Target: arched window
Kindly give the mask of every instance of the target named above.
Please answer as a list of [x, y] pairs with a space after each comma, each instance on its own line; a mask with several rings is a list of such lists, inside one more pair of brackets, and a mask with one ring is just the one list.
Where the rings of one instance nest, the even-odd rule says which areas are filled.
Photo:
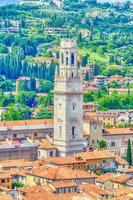
[[64, 56], [63, 52], [61, 56], [62, 61], [62, 65], [64, 62]]
[[75, 136], [75, 131], [76, 127], [74, 126], [72, 126], [72, 137], [74, 140]]
[[72, 73], [72, 79], [74, 77], [74, 73]]
[[71, 53], [71, 64], [74, 65], [74, 53]]

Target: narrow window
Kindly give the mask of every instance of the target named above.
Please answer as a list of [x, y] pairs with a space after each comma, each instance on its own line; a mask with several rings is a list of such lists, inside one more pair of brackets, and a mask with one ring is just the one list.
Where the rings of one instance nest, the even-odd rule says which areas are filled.
[[76, 104], [74, 102], [72, 105], [73, 110], [75, 110]]
[[111, 141], [111, 147], [115, 147], [115, 141]]
[[71, 64], [74, 65], [74, 53], [71, 53]]
[[74, 125], [72, 128], [72, 137], [74, 140], [75, 136], [75, 131], [76, 127]]
[[50, 157], [53, 157], [53, 151], [50, 151]]
[[74, 77], [74, 73], [72, 73], [72, 79]]
[[61, 58], [62, 56], [62, 64], [64, 64], [64, 57], [63, 52]]
[[68, 57], [66, 57], [66, 65], [68, 65]]

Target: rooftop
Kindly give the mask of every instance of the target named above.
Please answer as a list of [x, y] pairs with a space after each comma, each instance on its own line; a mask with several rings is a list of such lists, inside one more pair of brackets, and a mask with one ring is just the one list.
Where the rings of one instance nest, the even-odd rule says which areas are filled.
[[0, 168], [15, 168], [28, 167], [32, 167], [33, 163], [33, 162], [28, 161], [24, 160], [19, 159], [21, 160], [8, 160], [0, 161]]
[[104, 135], [126, 135], [133, 134], [133, 128], [107, 128], [109, 129], [104, 129], [103, 134]]
[[26, 128], [24, 129], [31, 127], [29, 128], [34, 128], [38, 127], [38, 129], [41, 125], [42, 127], [46, 126], [50, 126], [52, 125], [53, 127], [54, 121], [53, 119], [38, 119], [40, 120], [36, 119], [32, 119], [34, 120], [25, 120], [9, 121], [0, 121], [0, 130], [2, 126], [3, 127], [7, 127], [9, 129], [14, 129], [14, 128], [19, 129]]
[[122, 158], [118, 155], [117, 154], [115, 160], [118, 164], [123, 165], [128, 165], [128, 162]]
[[132, 176], [127, 174], [123, 174], [125, 175], [121, 175], [116, 177], [112, 180], [112, 182], [122, 184], [126, 183], [126, 182], [132, 178]]
[[56, 166], [57, 167], [49, 166], [44, 166], [42, 167], [37, 167], [32, 169], [32, 172], [28, 172], [29, 175], [34, 175], [32, 176], [40, 177], [52, 180], [65, 180], [78, 179], [76, 178], [83, 179], [89, 179], [87, 178], [91, 179], [96, 178], [96, 175], [92, 175], [87, 172], [88, 171], [75, 169], [74, 170], [68, 167]]
[[132, 167], [126, 168], [122, 168], [117, 170], [118, 172], [123, 173], [133, 173], [133, 165]]
[[42, 139], [41, 141], [40, 139], [39, 145], [39, 149], [56, 149], [56, 147], [47, 139]]
[[112, 173], [107, 173], [105, 174], [104, 174], [98, 177], [97, 182], [106, 183], [104, 182], [110, 181], [116, 176]]
[[61, 182], [57, 181], [59, 182], [54, 182], [51, 184], [54, 188], [58, 189], [56, 188], [60, 188], [73, 187], [77, 187], [77, 184], [75, 182], [71, 181], [63, 181]]
[[96, 151], [89, 152], [89, 151], [81, 153], [76, 154], [77, 157], [81, 157], [83, 159], [87, 160], [88, 162], [88, 160], [103, 159], [115, 158], [115, 155], [111, 152], [107, 150], [94, 150]]

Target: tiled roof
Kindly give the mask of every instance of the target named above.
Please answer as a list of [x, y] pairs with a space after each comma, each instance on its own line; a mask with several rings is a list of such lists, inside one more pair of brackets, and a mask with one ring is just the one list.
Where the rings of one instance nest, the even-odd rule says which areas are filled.
[[4, 171], [0, 171], [0, 179], [7, 179], [11, 178], [11, 176], [9, 172]]
[[98, 177], [97, 182], [106, 183], [104, 182], [110, 181], [116, 176], [112, 173], [107, 173], [105, 174], [104, 174]]
[[108, 194], [108, 191], [97, 186], [98, 185], [88, 184], [83, 184], [78, 187], [82, 190], [80, 191], [82, 191], [86, 193], [86, 194], [94, 199], [98, 199], [99, 196], [103, 195]]
[[0, 194], [0, 200], [13, 200], [13, 197], [9, 195], [4, 194]]
[[51, 184], [54, 188], [58, 189], [56, 188], [65, 188], [68, 187], [66, 188], [71, 187], [77, 187], [77, 184], [75, 182], [71, 181], [59, 181], [57, 182], [58, 181], [54, 182]]
[[111, 152], [107, 150], [94, 150], [96, 151], [89, 152], [89, 151], [81, 153], [76, 154], [76, 157], [80, 157], [85, 160], [88, 161], [88, 160], [103, 159], [115, 158], [115, 155]]
[[19, 159], [21, 160], [8, 160], [0, 161], [0, 167], [3, 168], [8, 168], [6, 167], [11, 168], [26, 167], [32, 167], [33, 163], [33, 162], [28, 161], [24, 160]]
[[118, 176], [113, 179], [112, 178], [112, 182], [122, 184], [126, 183], [126, 182], [132, 178], [132, 176], [127, 174], [122, 175]]
[[104, 129], [103, 135], [124, 135], [133, 134], [133, 128], [107, 128], [109, 129]]
[[[122, 200], [122, 198], [121, 197], [125, 195], [132, 194], [133, 194], [133, 188], [122, 187], [122, 188], [117, 189], [113, 189], [112, 192], [114, 195], [115, 196], [118, 198], [120, 199], [118, 200]], [[127, 200], [126, 198], [125, 200]]]
[[96, 175], [92, 175], [87, 172], [88, 171], [74, 169], [74, 170], [68, 167], [63, 167], [55, 166], [57, 167], [49, 166], [45, 166], [43, 167], [38, 167], [33, 169], [32, 172], [28, 172], [29, 175], [34, 175], [32, 176], [40, 177], [52, 180], [65, 180], [78, 179], [76, 178], [83, 179], [89, 179], [87, 178], [91, 179], [96, 178]]
[[56, 149], [56, 147], [47, 139], [42, 139], [41, 141], [40, 139], [39, 145], [39, 149], [48, 149], [46, 150], [51, 149]]
[[125, 173], [133, 173], [133, 167], [128, 167], [130, 168], [122, 168], [117, 170], [118, 172]]
[[122, 158], [118, 155], [116, 155], [115, 160], [118, 164], [123, 165], [128, 165], [128, 162]]
[[42, 164], [46, 163], [58, 165], [65, 165], [79, 163], [85, 163], [85, 160], [81, 159], [77, 159], [76, 157], [72, 156], [69, 156], [65, 157], [53, 157], [45, 159], [41, 159], [41, 160], [37, 162], [42, 165]]
[[40, 120], [36, 119], [32, 119], [34, 120], [24, 120], [10, 121], [0, 121], [0, 127], [3, 126], [1, 127], [6, 127], [10, 129], [11, 129], [16, 126], [18, 127], [19, 126], [28, 126], [43, 125], [52, 125], [54, 124], [54, 120], [52, 119], [38, 119]]
[[38, 185], [36, 186], [27, 186], [18, 188], [18, 189], [21, 193], [28, 194], [38, 193], [47, 192], [52, 192], [56, 190], [54, 190], [48, 185], [40, 186], [42, 185]]

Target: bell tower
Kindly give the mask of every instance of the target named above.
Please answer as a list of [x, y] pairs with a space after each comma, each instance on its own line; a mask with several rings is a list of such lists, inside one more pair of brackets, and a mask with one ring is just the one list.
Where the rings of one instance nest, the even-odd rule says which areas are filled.
[[60, 65], [59, 70], [56, 70], [55, 78], [54, 99], [54, 143], [58, 150], [58, 155], [60, 156], [64, 156], [71, 155], [77, 152], [79, 152], [83, 150], [83, 139], [82, 135], [83, 123], [83, 89], [82, 76], [77, 64], [77, 43], [75, 39], [63, 39], [61, 40], [60, 49]]

